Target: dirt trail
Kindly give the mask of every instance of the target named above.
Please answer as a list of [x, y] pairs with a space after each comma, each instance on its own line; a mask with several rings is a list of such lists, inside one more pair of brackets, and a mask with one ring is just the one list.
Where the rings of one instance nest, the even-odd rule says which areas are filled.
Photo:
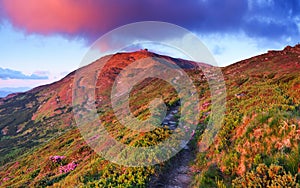
[[[188, 143], [188, 145], [187, 146], [183, 148], [180, 152], [170, 159], [167, 165], [163, 171], [158, 177], [154, 177], [152, 178], [148, 187], [163, 188], [188, 188], [191, 183], [192, 179], [192, 174], [189, 168], [189, 163], [195, 159], [195, 155]], [[174, 129], [176, 127], [173, 127], [174, 118], [173, 119], [174, 111], [178, 113], [179, 103], [171, 108], [167, 114], [167, 120], [168, 121], [172, 123], [168, 123], [168, 125], [170, 129]], [[168, 118], [170, 116], [173, 118]]]
[[189, 188], [192, 180], [192, 174], [189, 169], [189, 163], [194, 159], [194, 155], [190, 148], [185, 148], [187, 149], [184, 149], [171, 159], [170, 160], [170, 166], [166, 167], [160, 176], [156, 177], [153, 178], [150, 183], [149, 187], [166, 188]]

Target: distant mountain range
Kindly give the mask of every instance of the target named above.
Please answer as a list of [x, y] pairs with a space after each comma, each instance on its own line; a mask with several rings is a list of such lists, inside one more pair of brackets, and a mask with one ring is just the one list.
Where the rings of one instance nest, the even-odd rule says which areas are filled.
[[14, 88], [7, 87], [3, 88], [0, 88], [0, 98], [6, 97], [8, 95], [13, 93], [22, 92], [28, 91], [30, 88], [28, 87], [20, 87]]
[[[211, 146], [204, 152], [198, 152], [201, 145], [202, 133], [209, 124], [211, 116], [211, 94], [208, 83], [202, 70], [210, 66], [208, 65], [161, 55], [145, 51], [140, 51], [129, 53], [119, 53], [103, 57], [87, 66], [81, 68], [82, 77], [74, 83], [75, 71], [71, 73], [61, 80], [57, 82], [32, 89], [26, 92], [10, 95], [0, 100], [0, 186], [8, 187], [169, 187], [177, 185], [184, 187], [296, 187], [300, 182], [300, 147], [300, 45], [294, 47], [287, 47], [280, 51], [273, 51], [238, 62], [221, 69], [226, 83], [226, 115], [221, 128]], [[100, 120], [104, 123], [107, 130], [117, 141], [134, 147], [144, 147], [158, 144], [174, 133], [178, 114], [172, 115], [174, 129], [167, 126], [157, 127], [152, 131], [144, 133], [129, 130], [119, 122], [108, 105], [111, 99], [109, 95], [115, 79], [122, 70], [133, 62], [144, 58], [148, 58], [161, 63], [166, 61], [171, 65], [176, 65], [182, 68], [193, 81], [199, 94], [200, 106], [199, 122], [192, 140], [184, 150], [169, 160], [159, 165], [144, 167], [125, 167], [113, 163], [96, 154], [86, 143], [76, 125], [73, 113], [76, 109], [72, 105], [72, 89], [75, 84], [79, 85], [86, 80], [90, 72], [98, 71], [101, 64], [106, 62], [96, 81], [95, 102]], [[180, 104], [180, 99], [175, 90], [169, 83], [152, 77], [143, 81], [133, 88], [131, 94], [130, 109], [133, 115], [141, 119], [146, 119], [150, 114], [148, 108], [149, 102], [156, 98], [162, 98], [168, 110], [168, 116], [178, 109], [183, 108]], [[125, 76], [132, 77], [142, 69], [138, 69]]]

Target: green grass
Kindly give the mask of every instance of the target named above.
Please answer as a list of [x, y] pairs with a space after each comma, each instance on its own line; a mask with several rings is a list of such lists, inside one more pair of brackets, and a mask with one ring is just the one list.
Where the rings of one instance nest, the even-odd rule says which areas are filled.
[[[297, 52], [291, 52], [287, 58], [283, 58], [279, 55], [271, 58], [266, 55], [255, 57], [238, 64], [223, 68], [227, 88], [226, 115], [221, 129], [218, 133], [215, 141], [205, 152], [197, 154], [195, 161], [190, 165], [194, 173], [193, 186], [202, 187], [233, 186], [232, 182], [241, 182], [256, 171], [261, 164], [266, 164], [267, 169], [279, 164], [290, 177], [294, 177], [298, 174], [299, 159], [299, 138], [295, 131], [300, 129], [300, 98], [299, 91], [300, 86], [299, 67], [289, 62], [299, 61]], [[74, 121], [71, 117], [70, 104], [59, 104], [42, 112], [38, 111], [40, 105], [50, 100], [54, 100], [63, 91], [64, 85], [61, 85], [59, 91], [42, 90], [37, 93], [18, 96], [0, 106], [0, 129], [7, 131], [7, 135], [1, 134], [0, 167], [1, 186], [8, 187], [44, 187], [49, 186], [64, 187], [146, 187], [153, 176], [163, 171], [168, 162], [148, 167], [126, 167], [114, 164], [106, 160], [97, 154], [86, 144], [79, 131], [74, 125]], [[146, 133], [142, 133], [128, 129], [118, 122], [109, 103], [110, 97], [110, 88], [102, 88], [101, 93], [96, 94], [103, 98], [97, 107], [99, 117], [110, 134], [118, 141], [131, 146], [140, 147], [155, 145], [168, 138], [172, 135], [173, 131], [160, 127]], [[158, 79], [147, 79], [133, 88], [130, 94], [130, 109], [136, 118], [147, 119], [150, 115], [148, 107], [149, 102], [158, 97], [162, 98], [169, 109], [180, 100], [174, 88], [168, 83]], [[190, 70], [186, 72], [194, 81], [202, 103], [211, 101], [210, 91], [199, 70]], [[203, 131], [209, 121], [210, 117], [207, 113], [211, 111], [211, 105], [199, 113], [200, 120], [195, 137], [191, 144], [196, 153]], [[79, 165], [73, 171], [61, 174], [58, 168], [74, 161]], [[65, 162], [54, 164], [48, 158], [54, 155], [66, 156]], [[116, 75], [119, 69], [112, 69], [111, 80]], [[36, 112], [40, 113], [34, 121], [30, 119]], [[262, 64], [265, 57], [269, 59], [267, 63]], [[22, 127], [21, 133], [15, 132]], [[28, 104], [33, 108], [25, 108]], [[108, 85], [113, 82], [107, 80]], [[241, 97], [236, 96], [243, 93]], [[281, 172], [281, 177], [285, 177]], [[14, 116], [18, 116], [17, 120]]]

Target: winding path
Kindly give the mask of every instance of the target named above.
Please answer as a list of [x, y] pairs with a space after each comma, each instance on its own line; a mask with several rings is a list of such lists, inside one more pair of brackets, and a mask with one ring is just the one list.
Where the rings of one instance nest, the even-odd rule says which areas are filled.
[[[191, 183], [192, 179], [192, 174], [189, 168], [189, 163], [195, 159], [195, 155], [188, 143], [188, 145], [187, 146], [183, 148], [180, 152], [173, 157], [167, 162], [166, 166], [161, 173], [157, 176], [152, 177], [148, 187], [163, 188], [188, 188]], [[175, 118], [176, 114], [178, 113], [180, 104], [178, 103], [177, 103], [169, 110], [163, 123], [171, 129], [175, 129], [176, 127], [173, 122], [178, 122]]]

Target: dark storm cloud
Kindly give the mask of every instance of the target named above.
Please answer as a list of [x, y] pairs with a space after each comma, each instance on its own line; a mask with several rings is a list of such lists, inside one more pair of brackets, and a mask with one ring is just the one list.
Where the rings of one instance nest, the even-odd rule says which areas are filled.
[[210, 33], [233, 33], [241, 31], [252, 37], [257, 37], [281, 39], [284, 37], [298, 37], [299, 33], [298, 26], [300, 18], [300, 10], [299, 1], [295, 0], [280, 1], [270, 0], [190, 0], [183, 1], [181, 0], [144, 0], [146, 1], [134, 0], [129, 1], [117, 0], [102, 1], [94, 0], [79, 1], [75, 0], [29, 0], [25, 1], [21, 0], [2, 0], [2, 5], [5, 16], [15, 27], [23, 29], [28, 33], [37, 33], [46, 35], [60, 33], [67, 36], [76, 37], [80, 36], [85, 38], [89, 41], [93, 41], [103, 34], [119, 26], [133, 22], [154, 20], [155, 21], [164, 21], [179, 25], [193, 31], [201, 34]]

